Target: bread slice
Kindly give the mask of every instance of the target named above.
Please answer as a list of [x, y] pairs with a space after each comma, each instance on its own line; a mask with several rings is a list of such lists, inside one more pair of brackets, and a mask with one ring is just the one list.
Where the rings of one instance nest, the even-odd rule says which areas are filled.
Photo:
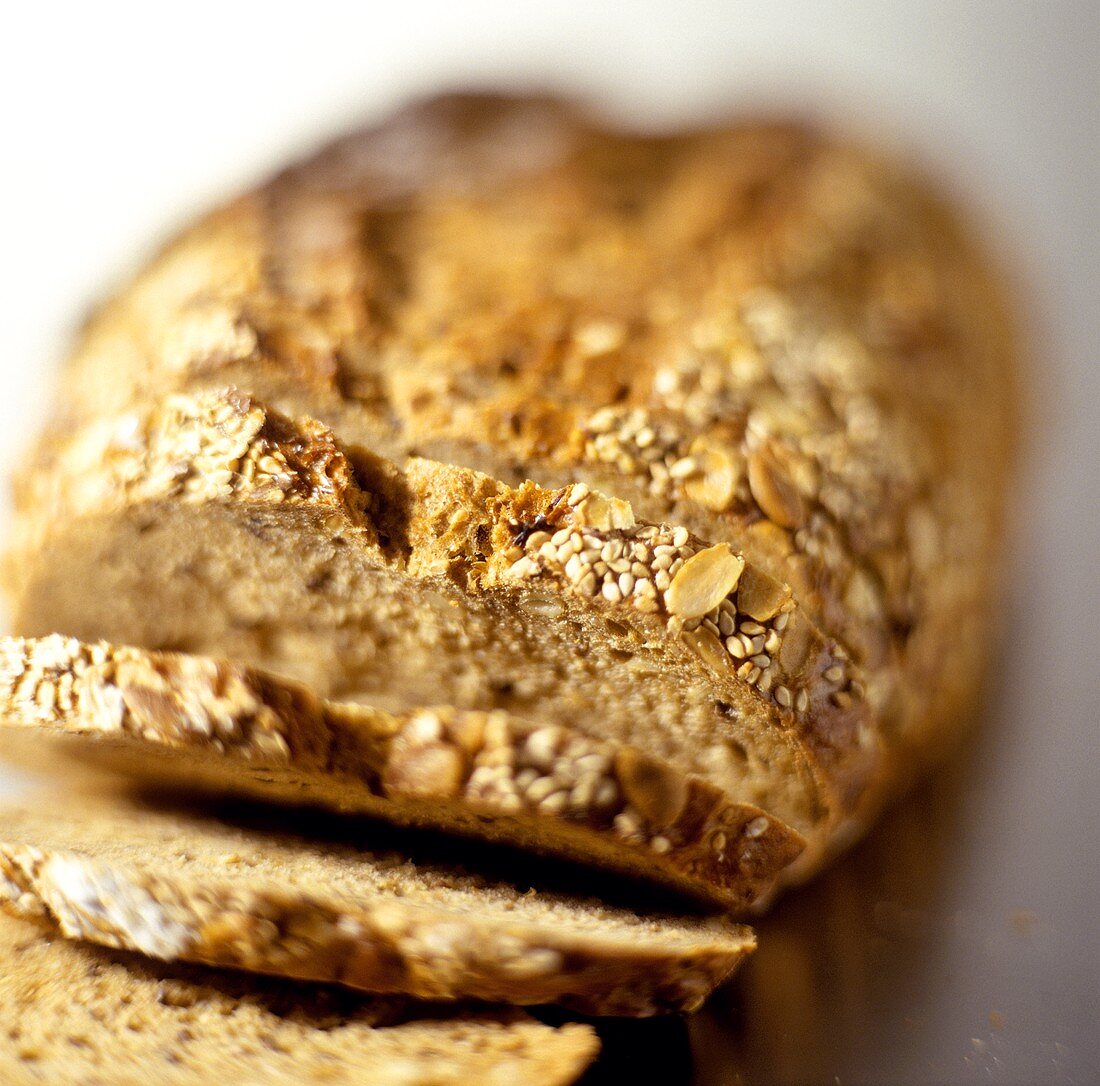
[[[43, 745], [50, 740], [65, 750], [136, 776], [215, 791], [380, 816], [395, 822], [449, 829], [578, 860], [656, 882], [736, 911], [748, 907], [800, 850], [799, 835], [755, 806], [735, 802], [711, 784], [624, 745], [602, 741], [565, 727], [535, 727], [506, 713], [427, 708], [396, 714], [364, 705], [322, 701], [301, 684], [224, 660], [80, 642], [56, 636], [40, 639], [0, 638], [0, 727], [25, 729], [22, 761], [54, 757]], [[8, 733], [6, 754], [20, 754]]]
[[472, 998], [521, 1005], [557, 1002], [590, 1014], [646, 1015], [697, 1008], [755, 946], [751, 931], [713, 919], [638, 914], [585, 899], [518, 888], [436, 865], [412, 863], [396, 852], [369, 852], [369, 829], [355, 827], [354, 842], [301, 837], [286, 828], [302, 826], [298, 814], [276, 823], [241, 814], [234, 823], [193, 811], [158, 809], [132, 798], [101, 795], [69, 800], [47, 792], [22, 807], [9, 806], [0, 819], [0, 904], [21, 917], [51, 922], [66, 936], [139, 951], [164, 960], [184, 960], [438, 1000]]
[[[470, 470], [415, 458], [403, 468], [341, 443], [315, 421], [289, 419], [249, 397], [230, 391], [173, 396], [148, 409], [78, 431], [52, 469], [27, 481], [36, 515], [23, 521], [15, 552], [22, 597], [15, 624], [27, 635], [60, 631], [79, 637], [227, 655], [305, 680], [322, 694], [399, 708], [441, 703], [481, 711], [502, 707], [532, 721], [628, 745], [709, 781], [737, 803], [753, 803], [805, 835], [812, 863], [881, 782], [881, 736], [871, 725], [863, 680], [845, 652], [807, 617], [790, 588], [745, 560], [732, 545], [700, 540], [682, 527], [636, 522], [628, 505], [577, 485], [549, 491], [530, 482], [515, 489]], [[680, 795], [649, 812], [654, 829], [671, 828], [682, 808]], [[657, 849], [677, 844], [661, 829]]]
[[8, 1086], [39, 1086], [62, 1083], [81, 1086], [207, 1086], [212, 1082], [394, 1086], [462, 1086], [470, 1081], [505, 1086], [521, 1081], [538, 1086], [563, 1086], [576, 1080], [599, 1047], [591, 1027], [571, 1023], [552, 1029], [517, 1011], [421, 1009], [403, 1000], [363, 997], [343, 990], [149, 961], [136, 955], [69, 942], [14, 919], [0, 916], [0, 1080]]

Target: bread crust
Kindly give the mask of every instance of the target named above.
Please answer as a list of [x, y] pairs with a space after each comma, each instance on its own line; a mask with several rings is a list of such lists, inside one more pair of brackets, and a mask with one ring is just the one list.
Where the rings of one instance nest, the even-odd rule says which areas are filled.
[[181, 811], [162, 812], [124, 799], [82, 797], [79, 826], [56, 817], [58, 798], [47, 793], [23, 808], [7, 807], [0, 830], [0, 906], [19, 917], [51, 925], [67, 937], [138, 952], [167, 961], [189, 961], [430, 1000], [476, 999], [513, 1005], [560, 1003], [584, 1013], [641, 1016], [695, 1010], [756, 946], [750, 930], [713, 919], [641, 916], [573, 897], [525, 892], [448, 868], [404, 862], [399, 857], [295, 836], [283, 828], [251, 823], [244, 827]]
[[[54, 428], [33, 459], [42, 472], [58, 471], [56, 433], [173, 389], [239, 386], [293, 415], [314, 415], [349, 445], [363, 444], [397, 463], [413, 451], [487, 472], [512, 485], [533, 477], [549, 491], [578, 482], [627, 500], [645, 521], [683, 525], [697, 538], [731, 545], [772, 580], [790, 586], [813, 625], [859, 670], [870, 722], [840, 737], [827, 730], [815, 757], [834, 817], [821, 840], [838, 846], [863, 831], [882, 802], [954, 741], [971, 712], [992, 640], [1003, 517], [1016, 426], [1015, 330], [996, 277], [951, 213], [910, 173], [864, 149], [798, 124], [751, 123], [663, 137], [618, 133], [553, 100], [456, 96], [415, 106], [375, 129], [346, 138], [197, 223], [91, 319], [66, 368]], [[42, 514], [32, 486], [20, 506], [32, 522]], [[827, 849], [809, 848], [800, 870], [819, 867]]]
[[795, 832], [754, 805], [736, 802], [711, 784], [633, 748], [598, 740], [562, 727], [537, 727], [502, 711], [466, 712], [443, 706], [392, 713], [365, 705], [323, 701], [302, 684], [225, 660], [81, 642], [56, 636], [39, 639], [0, 638], [0, 728], [27, 730], [30, 746], [0, 745], [7, 756], [48, 762], [56, 747], [136, 777], [380, 816], [399, 823], [448, 828], [574, 859], [585, 860], [665, 884], [728, 910], [742, 911], [768, 891], [781, 870], [798, 855], [803, 843]]

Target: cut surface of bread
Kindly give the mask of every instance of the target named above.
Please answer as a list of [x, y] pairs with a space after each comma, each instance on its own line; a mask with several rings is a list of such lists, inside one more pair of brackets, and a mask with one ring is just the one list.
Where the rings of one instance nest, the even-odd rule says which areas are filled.
[[[496, 703], [544, 719], [602, 715], [612, 693], [647, 745], [678, 727], [713, 779], [760, 784], [759, 801], [809, 834], [803, 873], [868, 824], [878, 805], [954, 741], [973, 709], [991, 644], [1017, 416], [1014, 313], [989, 265], [952, 214], [908, 169], [803, 124], [751, 123], [659, 136], [612, 130], [560, 101], [453, 95], [408, 109], [381, 126], [341, 140], [189, 228], [86, 323], [63, 372], [49, 425], [17, 504], [31, 540], [52, 519], [82, 546], [28, 547], [11, 576], [19, 633], [62, 632], [169, 647], [232, 652], [315, 681], [349, 667], [392, 671], [395, 705], [421, 704], [433, 686], [460, 708]], [[456, 621], [450, 589], [429, 593], [423, 576], [400, 592], [365, 594], [379, 619], [367, 635], [356, 612], [325, 651], [304, 629], [298, 593], [273, 585], [282, 568], [260, 564], [262, 539], [291, 551], [290, 511], [279, 517], [173, 517], [153, 500], [129, 514], [127, 533], [91, 521], [69, 526], [73, 501], [50, 507], [38, 481], [70, 475], [74, 490], [91, 484], [68, 436], [76, 423], [143, 440], [138, 415], [165, 394], [236, 386], [291, 418], [316, 417], [342, 439], [403, 465], [409, 455], [479, 470], [514, 487], [530, 477], [551, 493], [577, 483], [628, 501], [640, 522], [686, 528], [691, 540], [728, 545], [792, 597], [837, 658], [824, 669], [845, 681], [826, 696], [866, 704], [849, 723], [800, 728], [799, 691], [817, 688], [778, 675], [768, 646], [777, 594], [753, 588], [762, 617], [726, 613], [692, 643], [716, 662], [732, 636], [736, 666], [781, 709], [794, 706], [793, 732], [820, 738], [809, 766], [797, 747], [743, 738], [760, 712], [736, 697], [706, 694], [686, 671], [651, 681], [648, 662], [616, 616], [612, 627], [558, 611], [541, 556], [518, 616], [514, 593], [479, 595], [480, 619]], [[256, 448], [236, 474], [181, 465], [180, 490], [199, 497], [258, 478], [267, 499], [287, 507], [283, 461]], [[314, 533], [297, 545], [322, 602], [361, 582]], [[76, 593], [89, 567], [71, 556], [93, 548], [121, 569], [91, 581], [101, 598], [55, 613], [66, 577]], [[165, 612], [150, 628], [130, 613], [152, 588]], [[634, 556], [600, 595], [637, 591]], [[576, 623], [583, 661], [560, 650], [561, 623]], [[739, 723], [716, 741], [713, 702], [727, 705]], [[632, 690], [602, 676], [623, 673], [624, 654], [640, 659]], [[619, 542], [592, 531], [593, 547], [620, 563]], [[499, 625], [499, 650], [487, 655], [479, 630]], [[522, 539], [545, 546], [534, 518], [521, 523]], [[315, 620], [340, 624], [340, 611], [321, 602]], [[420, 655], [423, 671], [413, 684], [404, 654]], [[436, 631], [418, 640], [403, 628], [414, 621]], [[175, 596], [156, 580], [176, 576]]]
[[751, 932], [720, 920], [637, 914], [589, 900], [514, 888], [443, 867], [411, 863], [397, 853], [373, 853], [330, 840], [318, 841], [288, 833], [294, 814], [270, 829], [253, 818], [241, 826], [189, 810], [158, 810], [133, 798], [90, 794], [72, 802], [70, 818], [61, 795], [46, 792], [24, 808], [8, 807], [0, 818], [0, 904], [17, 915], [54, 924], [66, 936], [139, 951], [164, 960], [184, 960], [438, 1000], [468, 997], [517, 1005], [557, 1002], [593, 1014], [644, 1015], [697, 1008], [755, 946]]
[[19, 921], [0, 915], [0, 1080], [8, 1086], [143, 1086], [205, 1086], [214, 1081], [246, 1085], [315, 1083], [327, 1086], [462, 1086], [470, 1082], [509, 1086], [522, 1081], [537, 1086], [565, 1086], [577, 1079], [599, 1046], [590, 1027], [570, 1023], [554, 1030], [518, 1012], [422, 1010], [404, 1000], [365, 997], [345, 990], [150, 961], [137, 955], [71, 942]]
[[16, 540], [28, 606], [16, 619], [28, 634], [54, 630], [146, 646], [217, 652], [303, 679], [321, 693], [401, 708], [442, 702], [465, 710], [507, 709], [538, 724], [558, 725], [631, 746], [709, 781], [738, 802], [752, 802], [805, 835], [813, 855], [864, 804], [882, 759], [881, 738], [871, 726], [864, 684], [846, 652], [810, 621], [791, 589], [749, 562], [732, 545], [701, 540], [679, 526], [636, 522], [628, 505], [576, 484], [550, 491], [530, 483], [514, 488], [469, 470], [422, 459], [398, 466], [342, 444], [315, 421], [290, 419], [247, 396], [227, 391], [182, 395], [76, 434], [52, 471], [33, 480], [39, 514]]
[[380, 816], [396, 822], [455, 830], [589, 863], [661, 883], [732, 910], [747, 908], [799, 852], [799, 836], [754, 805], [734, 802], [715, 786], [625, 745], [602, 742], [570, 728], [531, 725], [502, 711], [475, 712], [436, 707], [395, 714], [364, 705], [323, 701], [301, 684], [224, 660], [81, 642], [56, 636], [40, 639], [0, 638], [0, 728], [23, 729], [18, 749], [9, 733], [7, 752], [41, 760], [46, 742], [143, 779]]

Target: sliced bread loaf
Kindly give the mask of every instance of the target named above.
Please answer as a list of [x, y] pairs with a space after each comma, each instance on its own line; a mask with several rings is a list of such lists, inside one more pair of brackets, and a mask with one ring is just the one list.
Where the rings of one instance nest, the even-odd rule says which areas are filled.
[[217, 1082], [343, 1086], [464, 1086], [471, 1082], [508, 1086], [521, 1081], [536, 1086], [565, 1086], [578, 1078], [599, 1045], [590, 1027], [570, 1023], [554, 1030], [518, 1012], [422, 1010], [404, 1000], [363, 997], [345, 990], [148, 961], [140, 956], [69, 942], [14, 919], [0, 916], [0, 1080], [8, 1086], [196, 1086]]
[[[805, 835], [811, 865], [852, 819], [858, 820], [889, 780], [882, 733], [874, 727], [859, 669], [809, 618], [793, 593], [726, 543], [712, 544], [677, 526], [636, 522], [629, 505], [575, 484], [550, 491], [529, 482], [515, 489], [470, 470], [416, 458], [403, 468], [339, 442], [315, 421], [290, 419], [248, 397], [231, 391], [170, 396], [161, 404], [80, 430], [63, 448], [53, 469], [26, 480], [33, 516], [23, 520], [14, 564], [22, 588], [16, 627], [27, 634], [63, 633], [158, 648], [220, 653], [304, 679], [320, 693], [400, 708], [442, 703], [481, 711], [504, 708], [539, 725], [556, 725], [627, 745], [709, 781], [735, 802], [755, 804]], [[674, 822], [680, 806], [671, 801], [657, 822]]]
[[[792, 587], [805, 613], [859, 664], [873, 711], [870, 747], [886, 743], [896, 755], [867, 778], [887, 793], [945, 748], [971, 713], [989, 649], [1016, 422], [1015, 315], [996, 275], [957, 219], [911, 169], [806, 125], [751, 122], [659, 135], [610, 129], [571, 105], [544, 99], [451, 96], [413, 106], [375, 128], [342, 139], [186, 230], [85, 325], [64, 371], [39, 463], [52, 463], [55, 434], [169, 391], [237, 385], [290, 415], [318, 417], [349, 444], [362, 444], [399, 463], [410, 453], [474, 468], [514, 485], [529, 477], [550, 488], [577, 481], [630, 501], [641, 520], [684, 526], [700, 540], [731, 543], [755, 566]], [[62, 628], [43, 613], [33, 632]], [[33, 578], [25, 604], [39, 610]]]
[[735, 802], [714, 785], [629, 747], [558, 726], [534, 726], [505, 713], [428, 708], [395, 714], [364, 705], [323, 701], [302, 684], [224, 660], [81, 642], [57, 636], [39, 639], [0, 638], [0, 727], [7, 756], [37, 761], [55, 756], [48, 744], [144, 779], [157, 779], [197, 788], [374, 815], [401, 823], [444, 828], [590, 863], [661, 883], [730, 909], [744, 909], [765, 891], [800, 849], [799, 835], [753, 805]]
[[87, 795], [71, 818], [69, 798], [47, 792], [0, 816], [0, 905], [19, 916], [54, 924], [62, 934], [169, 960], [191, 961], [428, 999], [474, 998], [520, 1005], [556, 1002], [593, 1014], [644, 1015], [697, 1008], [755, 946], [751, 932], [714, 919], [641, 916], [584, 899], [515, 888], [437, 865], [413, 864], [396, 852], [369, 852], [360, 832], [353, 847], [339, 841], [307, 839], [250, 817], [243, 826], [193, 811], [156, 809], [127, 797]]

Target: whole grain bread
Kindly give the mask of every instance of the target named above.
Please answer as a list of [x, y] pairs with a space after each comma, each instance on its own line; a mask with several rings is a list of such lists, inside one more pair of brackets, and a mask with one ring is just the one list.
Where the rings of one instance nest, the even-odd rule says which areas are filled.
[[364, 705], [323, 701], [302, 684], [224, 660], [80, 642], [56, 636], [42, 639], [0, 638], [0, 728], [20, 729], [20, 745], [8, 733], [5, 754], [41, 764], [63, 750], [147, 780], [386, 817], [389, 821], [455, 830], [644, 877], [736, 911], [750, 905], [800, 849], [799, 836], [756, 806], [735, 802], [713, 785], [626, 745], [602, 742], [570, 728], [532, 726], [502, 711], [472, 712], [437, 706], [395, 714]]
[[[711, 918], [641, 915], [592, 900], [495, 882], [450, 866], [410, 861], [400, 852], [370, 850], [369, 826], [358, 826], [352, 843], [327, 835], [299, 836], [300, 817], [292, 813], [277, 822], [241, 811], [233, 822], [198, 810], [166, 809], [123, 796], [90, 793], [75, 801], [48, 791], [0, 814], [0, 906], [18, 916], [51, 924], [65, 935], [172, 961], [189, 961], [435, 1000], [471, 998], [517, 1005], [560, 1003], [586, 1013], [642, 1016], [698, 1008], [713, 988], [726, 979], [755, 945], [750, 930]], [[79, 801], [79, 817], [66, 813]]]
[[150, 961], [137, 955], [71, 942], [0, 914], [0, 1080], [8, 1086], [148, 1086], [202, 1086], [221, 1081], [250, 1086], [313, 1083], [334, 1086], [462, 1086], [470, 1082], [509, 1086], [521, 1081], [542, 1086], [563, 1086], [576, 1080], [599, 1046], [591, 1028], [575, 1023], [552, 1029], [517, 1011], [423, 1009], [404, 1000], [364, 997], [344, 990]]
[[[530, 476], [552, 493], [575, 482], [629, 501], [640, 520], [685, 527], [693, 540], [730, 545], [771, 583], [787, 586], [829, 648], [842, 724], [807, 725], [794, 688], [773, 671], [769, 624], [685, 631], [706, 659], [756, 679], [751, 699], [710, 696], [706, 725], [697, 706], [685, 740], [715, 782], [760, 782], [759, 799], [809, 835], [802, 872], [867, 825], [881, 801], [947, 747], [971, 713], [992, 639], [1004, 504], [1016, 416], [1013, 323], [995, 275], [953, 215], [911, 172], [850, 143], [798, 124], [750, 123], [659, 137], [614, 131], [553, 100], [452, 97], [430, 102], [335, 144], [191, 227], [89, 321], [63, 373], [51, 427], [32, 460], [32, 472], [85, 474], [59, 438], [79, 422], [104, 427], [122, 409], [177, 389], [238, 387], [292, 416], [315, 416], [343, 439], [400, 463], [409, 453], [484, 471], [512, 486]], [[19, 632], [121, 637], [143, 631], [100, 599], [95, 615], [70, 609], [55, 623], [49, 561], [63, 579], [68, 551], [20, 566], [14, 589]], [[206, 637], [181, 639], [174, 647], [237, 651], [280, 668], [288, 658], [319, 674], [332, 663], [295, 621], [283, 630], [253, 598], [257, 620], [247, 636], [214, 620]], [[538, 654], [500, 675], [497, 700], [545, 721], [561, 718], [553, 698], [538, 717], [557, 662]], [[820, 736], [813, 767], [744, 739], [750, 730]], [[212, 564], [232, 565], [230, 553], [192, 541], [171, 560], [194, 592]], [[125, 612], [168, 567], [154, 563], [147, 574], [94, 581]], [[455, 705], [485, 707], [490, 683], [468, 646], [457, 647], [468, 662], [470, 696], [447, 692]], [[651, 683], [630, 711], [643, 730], [663, 732], [661, 683]], [[583, 635], [602, 658], [635, 650], [613, 627]], [[45, 515], [33, 482], [20, 499], [24, 518], [64, 525], [68, 505]], [[448, 623], [412, 600], [388, 616], [443, 631]], [[543, 531], [537, 502], [515, 538], [519, 547]], [[569, 664], [558, 675], [566, 689], [587, 679]], [[553, 592], [542, 627], [562, 626]], [[788, 777], [796, 795], [779, 801], [775, 782]], [[416, 651], [428, 657], [435, 636], [428, 631]], [[425, 485], [452, 488], [414, 466]], [[778, 598], [760, 591], [764, 612]]]

